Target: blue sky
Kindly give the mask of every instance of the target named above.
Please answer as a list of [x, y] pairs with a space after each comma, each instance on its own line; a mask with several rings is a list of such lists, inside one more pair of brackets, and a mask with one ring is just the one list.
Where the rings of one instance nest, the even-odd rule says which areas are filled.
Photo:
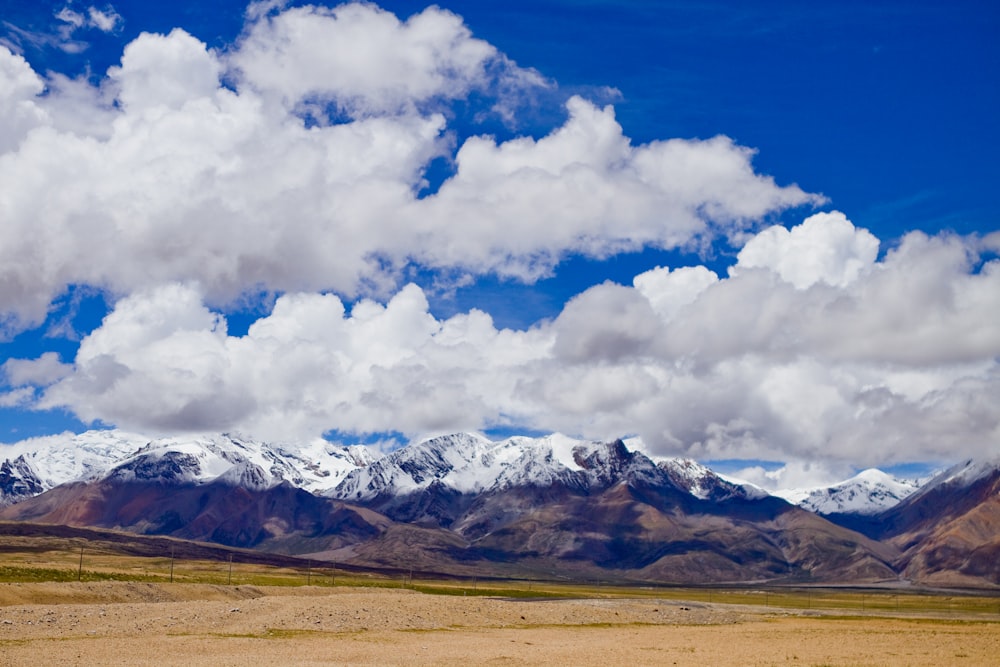
[[821, 477], [869, 465], [931, 464], [992, 450], [1000, 443], [1000, 327], [988, 313], [1000, 300], [997, 182], [1000, 11], [988, 2], [452, 2], [435, 9], [413, 1], [336, 7], [282, 3], [1, 2], [0, 10], [0, 220], [1, 442], [108, 425], [150, 433], [232, 429], [295, 440], [330, 434], [363, 441], [464, 429], [501, 433], [562, 431], [580, 437], [640, 436], [655, 453], [787, 464], [788, 476]]

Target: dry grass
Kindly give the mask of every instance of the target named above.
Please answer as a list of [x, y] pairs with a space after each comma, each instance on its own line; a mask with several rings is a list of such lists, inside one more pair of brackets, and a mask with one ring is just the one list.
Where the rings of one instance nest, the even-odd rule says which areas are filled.
[[13, 534], [19, 526], [0, 533], [0, 667], [45, 664], [86, 665], [361, 665], [573, 664], [578, 665], [658, 664], [699, 665], [994, 665], [1000, 652], [1000, 599], [995, 592], [938, 592], [898, 589], [631, 586], [623, 583], [432, 577], [418, 573], [349, 571], [331, 564], [111, 532], [77, 531], [64, 535]]
[[382, 588], [409, 588], [426, 594], [524, 599], [584, 598], [591, 599], [657, 599], [792, 610], [808, 613], [873, 616], [1000, 619], [1000, 597], [994, 591], [934, 592], [901, 588], [867, 589], [816, 587], [690, 587], [612, 584], [596, 581], [578, 582], [472, 578], [430, 578], [418, 572], [390, 573], [348, 571], [331, 563], [283, 558], [294, 565], [277, 565], [246, 561], [257, 556], [251, 552], [217, 550], [212, 559], [177, 556], [188, 552], [167, 540], [157, 547], [168, 554], [156, 556], [122, 554], [122, 543], [73, 538], [6, 536], [0, 547], [0, 583], [87, 582], [125, 581], [129, 582], [284, 587], [308, 586], [323, 588], [342, 586]]
[[0, 584], [0, 666], [50, 664], [83, 665], [381, 665], [554, 664], [599, 665], [672, 664], [685, 665], [993, 665], [1000, 652], [1000, 623], [995, 621], [922, 618], [851, 617], [755, 606], [670, 600], [652, 596], [530, 600], [462, 595], [430, 595], [404, 589], [300, 586], [269, 587], [117, 582]]

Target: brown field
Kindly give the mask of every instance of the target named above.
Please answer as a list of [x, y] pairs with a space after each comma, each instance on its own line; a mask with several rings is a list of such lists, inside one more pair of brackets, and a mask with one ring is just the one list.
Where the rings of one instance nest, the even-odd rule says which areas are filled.
[[0, 523], [0, 667], [20, 665], [233, 665], [675, 665], [1000, 665], [1000, 600], [995, 591], [922, 591], [910, 588], [691, 588], [638, 585], [624, 581], [582, 582], [443, 577], [405, 571], [346, 569], [341, 565], [116, 532]]
[[601, 665], [995, 665], [1000, 657], [1000, 614], [956, 608], [931, 613], [874, 611], [858, 612], [678, 600], [653, 597], [611, 597], [520, 599], [482, 596], [480, 590], [463, 595], [428, 594], [409, 589], [342, 586], [269, 586], [134, 582], [52, 582], [0, 584], [0, 665], [376, 665], [509, 665], [532, 664]]

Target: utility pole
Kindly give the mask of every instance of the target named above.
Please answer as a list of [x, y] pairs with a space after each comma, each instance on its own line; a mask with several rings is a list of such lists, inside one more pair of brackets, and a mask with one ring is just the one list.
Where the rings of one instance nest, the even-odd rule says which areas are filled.
[[83, 560], [84, 548], [85, 547], [81, 546], [80, 551], [80, 555], [78, 569], [78, 582], [82, 580], [82, 570]]
[[169, 578], [170, 583], [173, 583], [174, 562], [175, 554], [175, 548], [171, 547], [170, 567], [170, 571]]
[[231, 552], [228, 557], [229, 563], [228, 580], [227, 585], [231, 585], [232, 578], [233, 556]]

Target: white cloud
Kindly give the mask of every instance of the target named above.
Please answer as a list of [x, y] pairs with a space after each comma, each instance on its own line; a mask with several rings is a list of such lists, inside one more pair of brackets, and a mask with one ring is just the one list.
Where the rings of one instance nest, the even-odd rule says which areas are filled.
[[615, 361], [644, 354], [658, 332], [659, 325], [657, 317], [647, 299], [640, 293], [630, 288], [610, 283], [606, 283], [590, 289], [570, 300], [554, 324], [556, 339], [553, 351], [557, 358], [573, 361]]
[[0, 46], [0, 155], [16, 148], [30, 130], [43, 124], [48, 120], [46, 115], [36, 102], [36, 97], [42, 93], [45, 87], [44, 83], [22, 56], [13, 53], [5, 47]]
[[159, 431], [241, 428], [275, 437], [312, 436], [333, 428], [348, 431], [401, 430], [410, 433], [457, 428], [474, 428], [492, 417], [498, 397], [514, 395], [514, 376], [491, 375], [491, 366], [516, 368], [540, 353], [539, 333], [496, 332], [488, 316], [475, 311], [440, 322], [427, 313], [427, 302], [420, 288], [407, 286], [385, 305], [362, 300], [347, 314], [341, 301], [333, 295], [291, 294], [278, 299], [271, 314], [252, 325], [244, 338], [227, 337], [223, 320], [202, 306], [196, 288], [173, 284], [121, 300], [102, 326], [81, 343], [75, 374], [47, 390], [44, 405], [68, 405], [85, 420], [101, 419]]
[[273, 15], [266, 11], [254, 11], [255, 20], [230, 60], [241, 75], [241, 82], [265, 96], [274, 94], [291, 108], [330, 101], [342, 111], [354, 115], [403, 112], [436, 98], [457, 99], [489, 83], [488, 64], [503, 61], [494, 46], [473, 37], [459, 16], [433, 6], [401, 22], [394, 14], [368, 4], [344, 4], [332, 9], [314, 6], [294, 8]]
[[[184, 31], [177, 28], [168, 35], [143, 33], [125, 48], [120, 66], [109, 68], [108, 77], [118, 88], [118, 98], [129, 113], [128, 118], [139, 117], [144, 110], [162, 108], [161, 112], [180, 109], [187, 103], [214, 97], [219, 90], [219, 78], [222, 68], [215, 55], [208, 52], [204, 44]], [[198, 122], [199, 117], [193, 114], [188, 120]]]
[[51, 384], [71, 374], [73, 369], [72, 365], [62, 363], [55, 352], [45, 352], [38, 358], [33, 360], [19, 359], [9, 359], [2, 364], [0, 368], [10, 386], [18, 387], [30, 384], [44, 386]]
[[737, 265], [734, 270], [757, 268], [770, 269], [799, 289], [805, 289], [819, 282], [838, 287], [843, 287], [856, 279], [873, 264], [878, 254], [879, 242], [867, 229], [857, 229], [841, 212], [817, 213], [792, 230], [779, 226], [774, 226], [756, 235], [739, 252]]
[[[769, 212], [821, 200], [793, 186], [780, 187], [751, 169], [752, 152], [722, 137], [703, 142], [675, 140], [632, 146], [609, 107], [601, 109], [577, 97], [569, 100], [567, 122], [540, 139], [471, 137], [455, 153], [457, 172], [432, 197], [417, 198], [429, 162], [455, 150], [446, 114], [426, 111], [424, 101], [457, 99], [483, 86], [516, 100], [517, 90], [496, 79], [496, 69], [530, 86], [534, 75], [509, 63], [490, 45], [472, 37], [458, 17], [433, 7], [403, 22], [371, 5], [344, 5], [334, 10], [301, 8], [266, 14], [250, 24], [244, 40], [222, 56], [179, 28], [166, 35], [142, 34], [125, 48], [120, 65], [110, 69], [99, 87], [57, 75], [42, 79], [18, 56], [0, 51], [1, 114], [7, 122], [1, 131], [0, 192], [0, 317], [6, 335], [42, 323], [53, 299], [70, 285], [89, 285], [118, 296], [170, 282], [198, 282], [210, 306], [222, 307], [248, 293], [331, 290], [346, 296], [391, 294], [407, 266], [475, 276], [490, 273], [530, 281], [549, 274], [569, 252], [601, 257], [649, 246], [671, 248], [745, 227]], [[303, 102], [332, 101], [357, 115], [347, 123], [309, 125], [296, 112]], [[237, 64], [242, 76], [235, 92], [221, 83], [231, 79]]]
[[[976, 271], [956, 258], [974, 251], [977, 238], [912, 236], [848, 285], [799, 289], [768, 272], [750, 271], [719, 280], [702, 267], [654, 270], [636, 278], [637, 288], [603, 283], [571, 299], [558, 318], [524, 331], [497, 330], [490, 318], [477, 310], [440, 321], [430, 314], [423, 292], [411, 284], [385, 304], [361, 300], [350, 311], [333, 295], [291, 294], [279, 298], [271, 314], [252, 325], [245, 337], [227, 336], [223, 318], [205, 307], [195, 287], [174, 285], [124, 298], [100, 328], [83, 341], [73, 374], [46, 389], [40, 407], [65, 405], [85, 419], [102, 419], [134, 430], [232, 428], [272, 435], [314, 437], [329, 429], [363, 432], [398, 430], [409, 435], [504, 425], [604, 438], [637, 433], [655, 454], [685, 454], [703, 459], [745, 458], [815, 462], [811, 479], [857, 467], [913, 461], [940, 461], [981, 452], [1000, 438], [1000, 328], [990, 316], [1000, 308], [1000, 262], [995, 260]], [[911, 312], [915, 320], [935, 322], [932, 332], [897, 324]], [[855, 340], [857, 331], [884, 344]], [[796, 484], [788, 471], [780, 485]]]
[[120, 15], [110, 4], [101, 8], [90, 6], [80, 12], [75, 9], [69, 3], [53, 15], [57, 22], [51, 32], [39, 31], [29, 31], [13, 28], [17, 42], [25, 42], [37, 47], [52, 47], [71, 54], [78, 54], [87, 50], [91, 44], [78, 38], [77, 35], [80, 31], [95, 30], [105, 33], [117, 33], [125, 22]]
[[10, 408], [29, 407], [35, 398], [35, 390], [31, 387], [21, 387], [16, 389], [5, 392], [0, 392], [0, 408]]
[[90, 5], [84, 12], [77, 11], [67, 5], [55, 14], [55, 18], [67, 25], [63, 31], [65, 39], [76, 30], [83, 28], [93, 28], [105, 33], [113, 32], [122, 25], [123, 19], [111, 5], [107, 5], [103, 8], [98, 8]]
[[102, 9], [92, 6], [88, 7], [87, 12], [87, 25], [106, 33], [114, 32], [122, 25], [123, 19], [111, 5], [107, 5]]
[[73, 29], [81, 28], [86, 23], [86, 17], [82, 14], [66, 6], [56, 13], [55, 16], [58, 20], [67, 24]]
[[658, 315], [666, 322], [675, 319], [684, 307], [694, 302], [705, 289], [718, 282], [719, 278], [714, 272], [702, 266], [681, 267], [672, 271], [668, 268], [658, 267], [634, 277], [633, 285], [649, 302]]
[[752, 466], [730, 473], [731, 477], [749, 482], [767, 490], [808, 489], [832, 485], [851, 477], [857, 472], [849, 466], [843, 464], [833, 465], [820, 461], [793, 461], [774, 469], [767, 469], [761, 466]]
[[569, 118], [563, 126], [537, 141], [527, 137], [499, 143], [488, 137], [471, 138], [461, 146], [456, 158], [457, 173], [433, 196], [415, 203], [411, 225], [426, 231], [424, 238], [433, 239], [438, 226], [455, 231], [440, 243], [419, 243], [411, 254], [420, 262], [434, 267], [455, 266], [533, 281], [549, 274], [565, 254], [573, 252], [601, 258], [646, 247], [673, 249], [741, 228], [770, 211], [823, 201], [794, 186], [777, 187], [771, 178], [754, 174], [750, 162], [753, 153], [722, 136], [706, 141], [673, 140], [633, 146], [616, 120], [612, 107], [599, 108], [576, 96], [568, 101]]

